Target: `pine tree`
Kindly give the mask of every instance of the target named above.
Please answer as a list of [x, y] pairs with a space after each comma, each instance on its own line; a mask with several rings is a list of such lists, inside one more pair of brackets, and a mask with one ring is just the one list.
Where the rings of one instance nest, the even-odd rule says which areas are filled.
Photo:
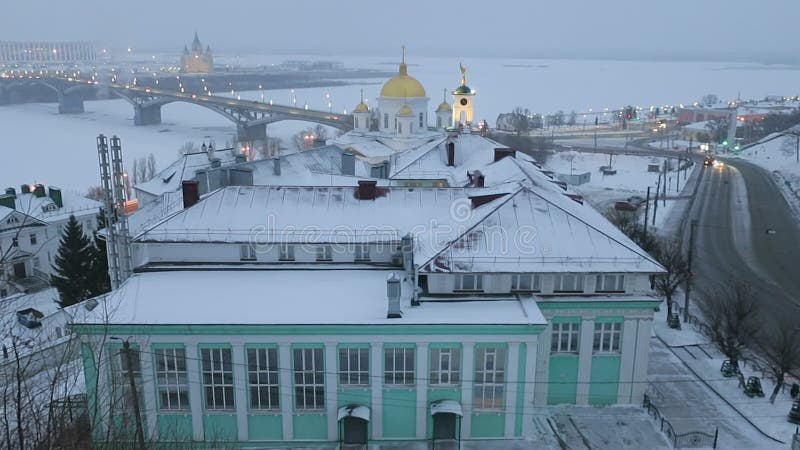
[[[91, 249], [92, 251], [91, 268], [90, 272], [91, 276], [89, 290], [89, 296], [94, 297], [106, 293], [110, 291], [110, 279], [108, 273], [107, 244], [105, 240], [100, 238], [97, 232], [94, 233], [94, 244]], [[97, 216], [97, 231], [106, 228], [106, 224], [104, 210], [100, 209]]]
[[70, 216], [62, 234], [59, 247], [53, 267], [56, 273], [52, 278], [52, 284], [59, 291], [60, 299], [59, 304], [63, 307], [70, 306], [87, 298], [90, 294], [90, 287], [92, 275], [92, 265], [93, 253], [91, 240], [85, 235], [81, 224], [76, 220], [74, 216]]

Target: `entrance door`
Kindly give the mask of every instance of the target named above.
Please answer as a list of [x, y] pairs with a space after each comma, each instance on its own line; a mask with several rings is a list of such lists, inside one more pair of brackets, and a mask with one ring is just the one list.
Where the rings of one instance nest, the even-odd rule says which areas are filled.
[[24, 263], [17, 263], [13, 265], [14, 271], [14, 276], [19, 279], [22, 279], [27, 277], [25, 265]]
[[342, 419], [343, 423], [343, 444], [367, 444], [367, 438], [368, 422], [362, 418], [352, 417], [346, 417]]
[[433, 416], [433, 438], [437, 440], [442, 439], [456, 439], [457, 433], [457, 415], [452, 413], [438, 413]]

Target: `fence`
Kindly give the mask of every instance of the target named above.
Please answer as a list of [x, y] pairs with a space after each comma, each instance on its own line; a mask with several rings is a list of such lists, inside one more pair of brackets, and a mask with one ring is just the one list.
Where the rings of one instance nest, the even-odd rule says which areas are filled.
[[796, 429], [796, 431], [793, 437], [791, 450], [800, 450], [800, 429]]
[[718, 438], [718, 428], [716, 428], [713, 434], [700, 431], [696, 431], [680, 434], [677, 433], [671, 423], [666, 419], [652, 402], [647, 394], [644, 395], [643, 406], [660, 427], [660, 431], [664, 433], [672, 445], [674, 449], [689, 448], [711, 448], [716, 449]]
[[[696, 327], [697, 331], [703, 333], [706, 326], [702, 319], [690, 313], [688, 315], [688, 322]], [[673, 311], [678, 314], [683, 319], [683, 308], [678, 301], [673, 301]]]

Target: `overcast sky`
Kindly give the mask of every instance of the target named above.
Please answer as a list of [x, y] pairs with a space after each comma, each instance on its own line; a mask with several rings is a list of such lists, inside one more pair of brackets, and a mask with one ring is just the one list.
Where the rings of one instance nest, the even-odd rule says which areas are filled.
[[118, 1], [100, 0], [23, 0], [3, 7], [0, 16], [0, 40], [92, 40], [113, 48], [132, 47], [146, 51], [179, 51], [196, 30], [217, 54], [253, 53], [369, 54], [392, 55], [403, 42], [413, 53], [429, 56], [608, 57], [774, 61], [796, 61], [798, 52], [797, 19], [800, 15], [800, 0], [572, 0], [500, 0], [468, 1], [406, 0], [391, 1], [375, 0], [227, 0], [223, 1], [149, 0]]

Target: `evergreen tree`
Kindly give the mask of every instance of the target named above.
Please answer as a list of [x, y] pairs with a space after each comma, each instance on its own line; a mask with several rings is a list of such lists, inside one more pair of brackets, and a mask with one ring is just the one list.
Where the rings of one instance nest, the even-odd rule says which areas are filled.
[[65, 307], [77, 303], [87, 298], [90, 294], [90, 286], [92, 275], [93, 246], [90, 239], [86, 236], [80, 223], [71, 215], [65, 227], [60, 240], [60, 244], [53, 267], [56, 272], [52, 277], [52, 284], [60, 293], [60, 306]]
[[[94, 233], [94, 244], [91, 249], [92, 250], [90, 291], [90, 297], [101, 295], [110, 291], [110, 281], [108, 273], [107, 247], [105, 239], [100, 239], [98, 233]], [[100, 209], [97, 216], [97, 231], [106, 228], [106, 224], [104, 210]]]

